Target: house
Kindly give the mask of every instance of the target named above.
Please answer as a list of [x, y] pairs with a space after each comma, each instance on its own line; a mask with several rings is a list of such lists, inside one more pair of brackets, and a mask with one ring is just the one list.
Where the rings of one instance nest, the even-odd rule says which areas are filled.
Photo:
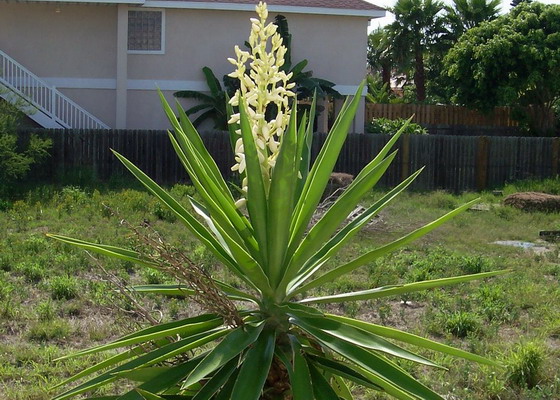
[[[208, 90], [201, 70], [203, 66], [210, 66], [219, 77], [230, 72], [232, 67], [226, 60], [233, 55], [233, 45], [244, 43], [250, 31], [249, 18], [254, 16], [255, 1], [247, 0], [218, 1], [176, 0], [58, 0], [12, 1], [0, 0], [0, 83], [32, 101], [37, 110], [31, 117], [45, 127], [148, 129], [160, 129], [169, 127], [155, 93], [158, 86], [170, 100], [175, 90]], [[269, 0], [268, 6], [272, 19], [276, 13], [287, 17], [293, 38], [292, 51], [294, 61], [309, 59], [308, 68], [314, 71], [314, 75], [334, 82], [338, 91], [343, 94], [353, 94], [366, 72], [367, 27], [370, 19], [384, 16], [385, 10], [363, 0]], [[354, 131], [363, 131], [363, 105], [356, 119]]]

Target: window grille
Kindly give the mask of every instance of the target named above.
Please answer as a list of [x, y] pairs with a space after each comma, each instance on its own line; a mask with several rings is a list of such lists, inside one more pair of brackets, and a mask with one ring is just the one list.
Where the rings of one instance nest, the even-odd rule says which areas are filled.
[[163, 11], [128, 11], [128, 51], [135, 52], [163, 52]]

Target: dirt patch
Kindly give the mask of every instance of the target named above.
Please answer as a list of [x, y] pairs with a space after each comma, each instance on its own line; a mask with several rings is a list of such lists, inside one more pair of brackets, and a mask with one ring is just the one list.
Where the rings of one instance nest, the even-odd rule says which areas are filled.
[[560, 196], [537, 192], [520, 192], [522, 193], [517, 193], [507, 196], [504, 200], [504, 204], [526, 211], [558, 212], [560, 212]]

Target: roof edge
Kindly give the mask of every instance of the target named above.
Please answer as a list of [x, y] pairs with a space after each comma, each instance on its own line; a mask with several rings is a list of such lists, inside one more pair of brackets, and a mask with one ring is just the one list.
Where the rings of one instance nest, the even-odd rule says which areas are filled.
[[[374, 18], [380, 18], [385, 16], [385, 9], [379, 9], [364, 10], [350, 9], [329, 8], [315, 7], [293, 6], [288, 6], [268, 4], [267, 7], [270, 12], [309, 14], [335, 15], [346, 16], [356, 16]], [[254, 11], [255, 4], [204, 2], [193, 2], [178, 0], [146, 0], [142, 6], [146, 7], [194, 9], [216, 10], [239, 11]]]

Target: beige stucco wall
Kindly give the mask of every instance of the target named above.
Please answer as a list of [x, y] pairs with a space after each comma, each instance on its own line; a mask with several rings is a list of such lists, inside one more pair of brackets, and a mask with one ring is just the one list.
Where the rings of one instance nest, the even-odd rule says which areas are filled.
[[[225, 59], [234, 56], [233, 48], [237, 44], [244, 48], [243, 43], [247, 40], [250, 30], [249, 18], [254, 16], [247, 12], [199, 10], [172, 10], [166, 9], [166, 33], [165, 54], [142, 55], [130, 54], [128, 58], [128, 69], [129, 79], [147, 79], [162, 78], [174, 80], [203, 80], [201, 69], [205, 65], [212, 68], [218, 76], [231, 72], [232, 66]], [[367, 18], [292, 14], [286, 14], [292, 35], [293, 61], [298, 62], [305, 58], [309, 60], [308, 68], [313, 70], [315, 75], [335, 82], [341, 85], [356, 85], [364, 78], [366, 71]], [[274, 17], [272, 13], [270, 19]]]
[[[100, 6], [52, 4], [6, 3], [0, 2], [0, 48], [23, 65], [31, 68], [34, 73], [42, 77], [72, 77], [105, 78], [113, 77], [116, 66], [116, 6]], [[56, 13], [57, 8], [61, 11]]]
[[[89, 5], [22, 3], [0, 1], [0, 49], [41, 77], [62, 79], [69, 78], [67, 86], [59, 86], [60, 90], [111, 127], [118, 126], [117, 109], [126, 109], [126, 119], [122, 119], [128, 128], [159, 129], [168, 126], [155, 91], [145, 89], [155, 88], [157, 82], [166, 89], [169, 95], [180, 86], [205, 88], [202, 66], [210, 66], [219, 78], [233, 69], [226, 59], [233, 56], [233, 47], [247, 40], [250, 28], [249, 19], [254, 13], [237, 11], [192, 10], [165, 9], [165, 54], [125, 54], [126, 42], [117, 42], [118, 8], [113, 5]], [[364, 78], [366, 64], [367, 18], [294, 14], [286, 13], [293, 38], [293, 61], [298, 62], [305, 58], [309, 60], [308, 69], [314, 70], [314, 76], [330, 80], [350, 91]], [[74, 86], [79, 78], [88, 81], [79, 88]], [[117, 54], [122, 54], [120, 64], [124, 68], [117, 66]], [[124, 95], [117, 96], [117, 85]]]

